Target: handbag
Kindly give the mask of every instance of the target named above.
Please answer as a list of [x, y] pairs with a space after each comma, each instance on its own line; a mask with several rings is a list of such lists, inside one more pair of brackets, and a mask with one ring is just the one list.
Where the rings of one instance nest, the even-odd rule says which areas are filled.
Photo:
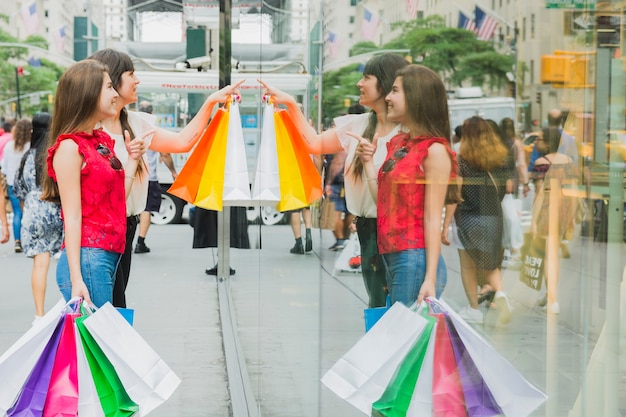
[[520, 281], [530, 288], [538, 291], [542, 288], [544, 272], [545, 254], [546, 239], [539, 237], [534, 237], [525, 245], [522, 248], [521, 254], [522, 258], [522, 265], [519, 277]]
[[330, 198], [324, 198], [321, 203], [320, 207], [319, 228], [327, 230], [334, 230], [337, 219], [337, 211], [334, 202], [330, 202]]

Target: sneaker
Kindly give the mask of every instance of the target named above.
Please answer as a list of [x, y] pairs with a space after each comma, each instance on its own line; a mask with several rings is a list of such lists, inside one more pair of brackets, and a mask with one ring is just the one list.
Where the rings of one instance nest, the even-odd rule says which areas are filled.
[[547, 295], [544, 295], [542, 298], [538, 299], [535, 305], [538, 307], [545, 307], [547, 304]]
[[136, 254], [144, 253], [148, 253], [150, 252], [150, 248], [145, 245], [145, 243], [137, 243], [135, 247], [134, 252]]
[[346, 239], [339, 239], [341, 240], [337, 240], [334, 245], [329, 248], [332, 251], [339, 251], [343, 249], [345, 247], [346, 243]]
[[472, 308], [467, 306], [462, 309], [458, 313], [461, 318], [466, 322], [472, 324], [482, 324], [484, 319], [482, 310]]
[[562, 258], [567, 259], [571, 258], [571, 253], [570, 253], [568, 245], [566, 241], [562, 241], [560, 244], [561, 254]]
[[546, 313], [551, 314], [559, 314], [560, 312], [560, 306], [558, 302], [557, 302], [552, 303], [552, 304], [544, 306], [543, 309]]
[[521, 259], [521, 257], [514, 257], [510, 259], [509, 260], [508, 265], [508, 269], [513, 270], [521, 270], [523, 263]]
[[306, 232], [305, 241], [305, 252], [311, 252], [313, 248], [312, 247], [312, 240], [311, 233], [308, 229]]
[[501, 291], [497, 291], [494, 297], [494, 301], [496, 305], [499, 312], [499, 321], [503, 324], [507, 324], [511, 321], [512, 317], [512, 309], [510, 305], [509, 300], [505, 293]]
[[[217, 266], [216, 264], [213, 268], [207, 269], [205, 271], [206, 274], [209, 275], [217, 276]], [[236, 272], [231, 266], [229, 271], [231, 276], [234, 275], [235, 275]]]
[[290, 253], [295, 254], [304, 254], [305, 252], [305, 250], [302, 244], [296, 243], [293, 248], [290, 249]]
[[18, 240], [15, 241], [15, 245], [14, 247], [15, 253], [22, 253], [23, 251], [23, 247], [22, 249], [21, 242]]

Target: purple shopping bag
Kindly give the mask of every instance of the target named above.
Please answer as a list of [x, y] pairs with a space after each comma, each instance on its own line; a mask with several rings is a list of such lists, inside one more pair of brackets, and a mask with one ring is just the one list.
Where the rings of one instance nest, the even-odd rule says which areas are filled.
[[468, 417], [490, 417], [503, 415], [503, 413], [469, 354], [457, 332], [453, 322], [446, 313], [445, 317], [449, 335], [452, 345], [457, 364], [465, 399], [465, 404]]
[[7, 417], [41, 417], [42, 415], [56, 354], [65, 320], [64, 319], [65, 313], [59, 317], [58, 323], [51, 337], [27, 379], [14, 405], [7, 412]]

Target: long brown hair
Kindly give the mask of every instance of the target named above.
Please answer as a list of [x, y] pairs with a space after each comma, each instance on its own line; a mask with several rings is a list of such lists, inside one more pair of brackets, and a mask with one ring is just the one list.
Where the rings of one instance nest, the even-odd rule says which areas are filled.
[[479, 117], [475, 116], [464, 121], [462, 130], [463, 132], [460, 149], [460, 154], [467, 162], [470, 166], [483, 171], [489, 171], [499, 167], [505, 164], [508, 156], [508, 148], [503, 144], [498, 135], [487, 121]]
[[[92, 132], [95, 122], [94, 115], [98, 108], [101, 91], [107, 69], [105, 65], [95, 60], [84, 60], [71, 65], [61, 77], [58, 83], [51, 126], [47, 141], [47, 149], [51, 148], [61, 134], [68, 134], [80, 132]], [[57, 183], [47, 174], [47, 167], [43, 168], [44, 173], [42, 185], [42, 200], [58, 202], [60, 201]]]
[[[383, 98], [390, 92], [398, 70], [409, 65], [406, 59], [396, 54], [388, 53], [372, 57], [366, 64], [363, 71], [363, 76], [370, 75], [376, 77], [377, 81], [377, 88], [380, 94]], [[376, 130], [378, 119], [376, 112], [372, 111], [369, 117], [368, 124], [361, 136], [371, 142], [372, 141]], [[363, 164], [359, 157], [355, 155], [351, 165], [353, 174], [355, 179], [360, 181], [363, 170]]]
[[[122, 75], [126, 72], [134, 72], [135, 70], [131, 57], [126, 53], [109, 48], [97, 51], [88, 58], [93, 59], [106, 65], [114, 88], [119, 92], [122, 84]], [[128, 131], [132, 141], [136, 136], [128, 120], [128, 111], [124, 106], [120, 111], [119, 119], [122, 127], [122, 131]], [[143, 158], [139, 158], [136, 172], [136, 176], [141, 177], [146, 169]]]
[[30, 142], [31, 138], [32, 130], [32, 123], [30, 119], [23, 118], [18, 121], [13, 128], [13, 146], [15, 151], [19, 152], [23, 151], [26, 144]]

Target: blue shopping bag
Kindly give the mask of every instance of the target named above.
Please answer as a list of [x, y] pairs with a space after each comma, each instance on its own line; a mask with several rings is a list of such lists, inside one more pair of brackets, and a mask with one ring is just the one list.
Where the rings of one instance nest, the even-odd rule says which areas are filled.
[[382, 307], [368, 308], [364, 309], [364, 313], [365, 329], [366, 332], [370, 330], [376, 323], [390, 308], [390, 297], [391, 296], [387, 295], [386, 302], [386, 306]]

